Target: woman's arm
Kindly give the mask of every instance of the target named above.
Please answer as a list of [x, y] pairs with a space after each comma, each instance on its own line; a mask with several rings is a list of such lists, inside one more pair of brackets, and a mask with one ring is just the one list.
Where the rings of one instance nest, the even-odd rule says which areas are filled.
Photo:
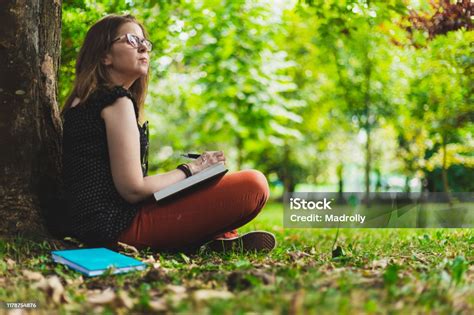
[[[127, 201], [131, 203], [135, 203], [150, 197], [154, 193], [170, 185], [180, 181], [186, 178], [184, 172], [178, 169], [152, 176], [143, 177], [140, 158], [140, 152], [139, 131], [137, 126], [133, 104], [129, 98], [125, 97], [117, 98], [117, 101], [110, 106], [105, 107], [101, 113], [101, 117], [105, 120], [110, 162], [112, 175], [115, 187], [121, 196]], [[195, 174], [212, 165], [219, 162], [225, 162], [225, 158], [222, 151], [207, 151], [202, 153], [201, 157], [188, 164], [192, 173]]]
[[140, 152], [139, 131], [137, 126], [133, 104], [129, 98], [125, 97], [121, 97], [113, 104], [104, 108], [101, 113], [101, 116], [105, 121], [111, 169], [114, 185], [121, 196], [127, 201], [131, 203], [135, 203], [145, 199], [161, 189], [184, 179], [186, 176], [181, 170], [177, 169], [161, 174], [150, 176], [144, 178], [141, 169]]

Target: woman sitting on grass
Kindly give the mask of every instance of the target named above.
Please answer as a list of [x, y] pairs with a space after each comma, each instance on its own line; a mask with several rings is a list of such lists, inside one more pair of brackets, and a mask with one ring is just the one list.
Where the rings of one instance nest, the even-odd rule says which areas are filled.
[[168, 172], [147, 177], [148, 133], [147, 122], [142, 124], [144, 102], [149, 78], [149, 55], [152, 45], [143, 26], [130, 15], [109, 15], [99, 21], [88, 31], [76, 63], [76, 75], [74, 87], [65, 104], [61, 114], [64, 122], [63, 155], [63, 179], [67, 208], [67, 234], [90, 245], [114, 247], [118, 241], [143, 249], [149, 247], [155, 250], [180, 251], [194, 250], [207, 243], [209, 249], [218, 250], [234, 248], [235, 243], [242, 247], [238, 250], [272, 250], [276, 243], [274, 234], [263, 231], [255, 231], [239, 236], [236, 230], [256, 217], [269, 198], [268, 184], [264, 174], [255, 170], [244, 170], [227, 174], [173, 200], [158, 204], [153, 200], [153, 193], [195, 174], [216, 163], [225, 162], [223, 151], [205, 151], [199, 158]]

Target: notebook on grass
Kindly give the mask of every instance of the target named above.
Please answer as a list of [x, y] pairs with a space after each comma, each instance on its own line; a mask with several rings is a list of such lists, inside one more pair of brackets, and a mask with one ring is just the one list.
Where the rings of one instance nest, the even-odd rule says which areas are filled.
[[203, 183], [220, 176], [224, 174], [228, 171], [223, 162], [219, 162], [207, 168], [200, 172], [185, 179], [181, 181], [166, 187], [154, 193], [154, 197], [156, 201], [159, 201], [169, 197], [173, 196], [199, 184]]
[[90, 248], [86, 249], [62, 250], [51, 252], [53, 260], [58, 263], [66, 264], [70, 268], [80, 272], [88, 276], [95, 276], [103, 274], [110, 267], [115, 267], [113, 274], [126, 272], [134, 270], [145, 270], [146, 264], [140, 261], [105, 248]]

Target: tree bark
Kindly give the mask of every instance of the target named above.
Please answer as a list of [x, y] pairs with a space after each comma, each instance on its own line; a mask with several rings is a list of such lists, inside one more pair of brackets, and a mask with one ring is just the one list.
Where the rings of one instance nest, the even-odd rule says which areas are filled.
[[47, 237], [48, 233], [45, 218], [50, 212], [49, 208], [54, 202], [60, 186], [62, 135], [62, 127], [56, 98], [58, 89], [57, 82], [60, 59], [61, 19], [61, 0], [7, 0], [0, 3], [0, 140], [2, 151], [0, 163], [1, 167], [0, 186], [0, 214], [3, 218], [0, 223], [0, 235], [11, 236]]
[[243, 160], [243, 138], [239, 135], [237, 135], [235, 141], [236, 141], [237, 155], [237, 169], [240, 170], [242, 166]]
[[280, 179], [283, 183], [284, 193], [289, 193], [294, 192], [295, 186], [296, 186], [295, 179], [295, 178], [291, 171], [290, 160], [290, 148], [286, 141], [283, 147], [283, 161], [281, 171], [279, 174]]
[[344, 173], [344, 164], [341, 162], [340, 162], [337, 167], [337, 171], [338, 183], [338, 196], [339, 200], [343, 200], [344, 184], [343, 171]]
[[367, 124], [366, 129], [367, 138], [366, 143], [366, 150], [365, 177], [365, 183], [366, 203], [369, 208], [370, 206], [370, 181], [371, 163], [372, 159], [371, 152], [371, 131], [370, 126], [371, 125]]
[[443, 153], [442, 162], [442, 167], [441, 174], [442, 172], [443, 190], [450, 205], [451, 203], [450, 190], [449, 186], [447, 170], [447, 135], [443, 133], [442, 142], [442, 155]]
[[371, 116], [370, 109], [370, 66], [369, 68], [367, 78], [367, 89], [365, 97], [365, 111], [366, 119], [364, 128], [366, 132], [367, 140], [366, 138], [365, 153], [365, 185], [366, 203], [367, 207], [370, 207], [370, 184], [371, 186], [370, 177], [372, 160], [371, 147], [371, 129], [370, 114]]

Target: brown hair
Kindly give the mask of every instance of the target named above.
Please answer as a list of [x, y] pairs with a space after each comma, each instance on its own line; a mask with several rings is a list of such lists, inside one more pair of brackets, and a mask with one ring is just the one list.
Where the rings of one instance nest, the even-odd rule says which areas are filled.
[[[109, 79], [106, 67], [100, 60], [111, 50], [111, 42], [117, 35], [118, 30], [121, 25], [130, 22], [136, 23], [142, 30], [146, 39], [148, 35], [142, 24], [137, 21], [134, 16], [128, 14], [124, 15], [111, 14], [106, 16], [94, 24], [88, 31], [76, 61], [76, 74], [73, 88], [66, 101], [61, 111], [61, 117], [71, 106], [73, 101], [77, 96], [83, 104], [99, 86], [114, 87]], [[132, 95], [135, 99], [139, 110], [139, 121], [143, 120], [144, 103], [148, 86], [149, 76], [149, 70], [147, 75], [141, 77], [135, 81], [129, 89]]]

